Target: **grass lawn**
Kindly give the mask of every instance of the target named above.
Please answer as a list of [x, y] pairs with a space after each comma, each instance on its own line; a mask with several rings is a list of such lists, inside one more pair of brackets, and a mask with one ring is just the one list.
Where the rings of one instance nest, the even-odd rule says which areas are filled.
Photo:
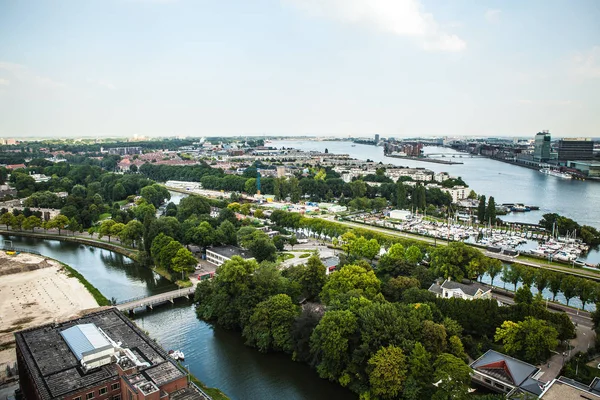
[[301, 258], [306, 258], [310, 257], [311, 254], [309, 253], [305, 253], [303, 254], [302, 254], [298, 257]]
[[109, 218], [110, 216], [111, 218], [111, 213], [103, 213], [99, 215], [99, 220], [104, 220]]
[[295, 257], [293, 254], [289, 253], [280, 253], [279, 255], [278, 253], [277, 261], [283, 261], [294, 258]]
[[176, 283], [179, 286], [183, 288], [191, 287], [194, 284], [189, 280], [177, 280]]

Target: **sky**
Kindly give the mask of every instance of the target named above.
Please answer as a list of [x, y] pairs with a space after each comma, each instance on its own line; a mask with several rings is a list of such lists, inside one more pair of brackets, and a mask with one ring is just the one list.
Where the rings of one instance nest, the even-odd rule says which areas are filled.
[[533, 136], [537, 131], [548, 130], [556, 137], [592, 137], [600, 135], [600, 0], [489, 0], [139, 0], [0, 0], [0, 137], [200, 136], [257, 135], [380, 136]]

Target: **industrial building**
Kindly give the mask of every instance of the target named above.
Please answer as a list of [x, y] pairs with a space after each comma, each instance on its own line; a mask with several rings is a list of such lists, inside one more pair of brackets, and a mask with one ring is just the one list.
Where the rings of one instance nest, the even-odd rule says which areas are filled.
[[205, 400], [210, 398], [193, 384], [188, 383], [188, 374], [173, 361], [163, 349], [147, 336], [114, 307], [61, 323], [55, 323], [20, 331], [15, 334], [17, 359], [22, 395], [29, 400], [50, 400], [54, 399], [71, 400], [157, 400], [161, 399], [180, 400]]
[[573, 161], [577, 160], [578, 161], [592, 160], [594, 158], [593, 154], [594, 142], [589, 138], [565, 138], [558, 141], [558, 158], [559, 162]]

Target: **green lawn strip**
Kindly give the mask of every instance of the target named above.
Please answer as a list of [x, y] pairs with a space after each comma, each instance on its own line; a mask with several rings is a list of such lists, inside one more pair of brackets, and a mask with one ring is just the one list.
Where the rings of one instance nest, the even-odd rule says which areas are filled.
[[306, 254], [302, 254], [298, 257], [301, 258], [306, 258], [310, 257], [311, 254], [309, 253], [304, 253]]
[[214, 400], [230, 400], [228, 396], [227, 396], [220, 390], [216, 388], [212, 388], [205, 385], [193, 375], [191, 373], [183, 364], [179, 363], [180, 367], [186, 371], [189, 375], [191, 381], [199, 387], [208, 395]]
[[68, 271], [67, 276], [77, 278], [94, 298], [99, 306], [108, 306], [112, 305], [111, 301], [104, 296], [100, 291], [84, 278], [84, 276], [74, 269], [66, 264], [61, 262], [59, 262], [63, 267], [65, 269]]
[[103, 213], [99, 215], [99, 220], [104, 220], [109, 218], [110, 216], [111, 218], [111, 213]]
[[193, 284], [190, 280], [177, 280], [176, 283], [179, 287], [184, 288], [190, 287], [194, 285]]
[[158, 266], [151, 267], [153, 271], [162, 276], [168, 280], [172, 282], [173, 282], [173, 278], [170, 272], [166, 269]]
[[280, 253], [277, 258], [279, 262], [280, 261], [283, 261], [294, 258], [295, 257], [293, 254], [287, 253]]

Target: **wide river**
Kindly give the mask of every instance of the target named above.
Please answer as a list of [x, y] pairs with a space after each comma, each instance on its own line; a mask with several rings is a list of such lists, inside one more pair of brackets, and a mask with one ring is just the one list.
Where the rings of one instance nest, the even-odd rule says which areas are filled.
[[424, 154], [436, 154], [443, 153], [447, 157], [439, 159], [464, 163], [452, 165], [410, 160], [384, 156], [383, 147], [357, 144], [339, 141], [273, 141], [267, 145], [279, 148], [290, 147], [307, 151], [324, 151], [328, 149], [329, 153], [347, 154], [351, 157], [362, 160], [370, 160], [402, 166], [425, 168], [437, 172], [446, 172], [455, 177], [459, 176], [475, 191], [488, 197], [493, 196], [497, 204], [506, 203], [518, 203], [539, 206], [541, 210], [522, 213], [513, 213], [502, 217], [505, 221], [515, 222], [538, 223], [543, 214], [553, 212], [571, 218], [582, 225], [589, 225], [600, 229], [600, 182], [590, 181], [569, 180], [543, 174], [538, 171], [486, 158], [472, 157], [449, 148], [437, 147], [424, 147]]
[[[340, 399], [357, 399], [354, 394], [340, 386], [319, 378], [317, 374], [306, 365], [294, 362], [284, 354], [263, 354], [245, 345], [240, 333], [222, 330], [197, 319], [192, 305], [182, 300], [174, 305], [165, 305], [150, 312], [137, 314], [134, 318], [137, 324], [166, 349], [181, 349], [186, 356], [185, 363], [194, 375], [208, 386], [219, 388], [233, 400], [252, 399], [277, 400], [282, 399], [312, 399], [317, 400]], [[0, 246], [7, 239], [12, 240], [15, 247], [33, 250], [68, 264], [78, 271], [105, 296], [119, 301], [176, 289], [174, 285], [152, 271], [119, 254], [103, 249], [73, 243], [12, 236], [0, 236]], [[173, 201], [178, 202], [180, 195], [174, 195]]]

